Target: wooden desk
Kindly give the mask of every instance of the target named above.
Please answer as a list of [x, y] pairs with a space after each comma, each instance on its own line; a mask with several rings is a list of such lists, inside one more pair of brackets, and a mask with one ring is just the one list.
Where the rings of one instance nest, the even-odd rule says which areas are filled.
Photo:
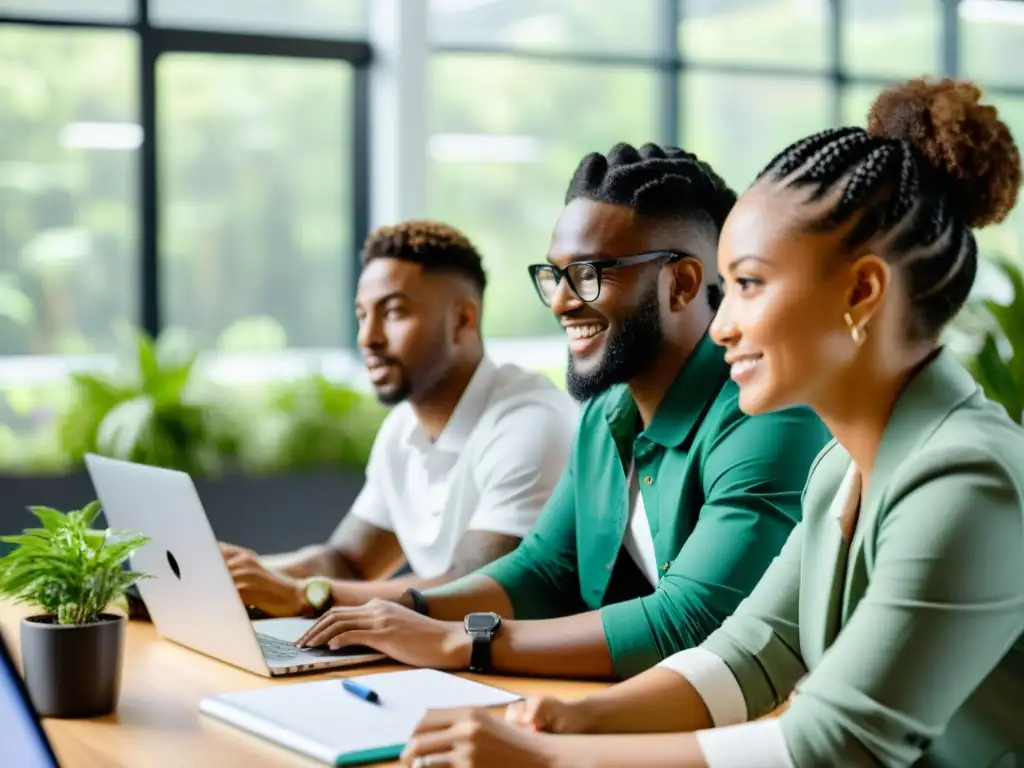
[[[158, 638], [150, 623], [128, 622], [120, 707], [113, 716], [88, 720], [44, 719], [44, 727], [64, 768], [140, 768], [178, 766], [189, 768], [315, 766], [320, 764], [199, 714], [199, 701], [207, 695], [317, 679], [400, 669], [397, 665], [377, 665], [338, 672], [296, 676], [272, 680], [230, 666]], [[567, 699], [576, 699], [606, 687], [602, 683], [465, 675], [523, 695], [547, 693]], [[20, 665], [20, 619], [30, 611], [0, 601], [0, 630]]]

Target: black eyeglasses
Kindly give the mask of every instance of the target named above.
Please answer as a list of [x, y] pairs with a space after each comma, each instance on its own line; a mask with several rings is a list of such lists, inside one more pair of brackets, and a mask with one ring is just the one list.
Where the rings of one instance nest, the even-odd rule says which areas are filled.
[[550, 264], [529, 265], [528, 269], [538, 294], [545, 305], [550, 306], [559, 285], [564, 278], [577, 297], [586, 302], [593, 302], [600, 296], [602, 270], [626, 266], [635, 266], [667, 257], [669, 263], [685, 258], [693, 258], [688, 254], [671, 251], [654, 251], [645, 253], [604, 260], [576, 261], [562, 269]]

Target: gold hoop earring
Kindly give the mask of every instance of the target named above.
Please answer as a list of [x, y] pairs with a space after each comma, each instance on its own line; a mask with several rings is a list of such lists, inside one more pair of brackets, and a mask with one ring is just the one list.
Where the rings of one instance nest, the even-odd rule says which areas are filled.
[[861, 328], [855, 324], [849, 312], [844, 314], [844, 319], [850, 331], [851, 338], [855, 344], [859, 346], [864, 341], [864, 334]]

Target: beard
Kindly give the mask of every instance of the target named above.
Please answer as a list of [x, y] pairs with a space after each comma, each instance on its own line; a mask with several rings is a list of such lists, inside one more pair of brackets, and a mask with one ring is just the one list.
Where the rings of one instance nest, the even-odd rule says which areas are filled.
[[381, 387], [373, 386], [374, 393], [379, 403], [385, 406], [395, 406], [408, 399], [412, 391], [411, 378], [406, 368], [391, 357], [386, 360], [392, 367], [393, 381], [386, 382]]
[[378, 401], [381, 405], [388, 406], [395, 406], [405, 401], [411, 395], [411, 389], [406, 381], [403, 379], [398, 385], [384, 390], [377, 390], [375, 394]]
[[659, 309], [658, 288], [656, 282], [642, 298], [635, 312], [620, 323], [614, 335], [607, 341], [605, 350], [595, 369], [585, 375], [576, 371], [573, 356], [569, 356], [566, 378], [567, 391], [575, 400], [582, 402], [588, 400], [604, 392], [615, 384], [625, 383], [643, 372], [656, 360], [663, 338]]

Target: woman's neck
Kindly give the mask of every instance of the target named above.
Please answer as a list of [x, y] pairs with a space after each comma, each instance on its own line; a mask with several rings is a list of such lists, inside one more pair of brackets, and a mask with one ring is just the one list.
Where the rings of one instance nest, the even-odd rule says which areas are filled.
[[912, 359], [912, 364], [888, 364], [877, 355], [872, 357], [867, 349], [842, 377], [830, 382], [827, 393], [810, 405], [820, 417], [835, 439], [850, 455], [860, 472], [862, 496], [866, 494], [881, 441], [899, 396], [910, 381], [936, 350], [933, 345], [912, 355], [900, 355], [901, 360]]

